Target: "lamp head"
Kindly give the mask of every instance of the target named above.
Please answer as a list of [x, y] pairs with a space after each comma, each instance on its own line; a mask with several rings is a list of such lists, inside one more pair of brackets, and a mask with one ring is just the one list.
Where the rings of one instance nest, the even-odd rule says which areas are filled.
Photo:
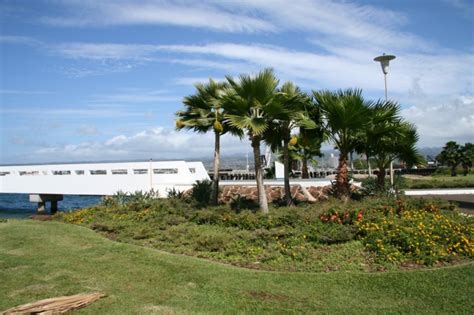
[[396, 58], [396, 56], [392, 55], [386, 55], [384, 52], [384, 54], [373, 59], [375, 60], [373, 61], [380, 62], [382, 69], [383, 73], [386, 75], [388, 72], [389, 64], [390, 60], [392, 60]]

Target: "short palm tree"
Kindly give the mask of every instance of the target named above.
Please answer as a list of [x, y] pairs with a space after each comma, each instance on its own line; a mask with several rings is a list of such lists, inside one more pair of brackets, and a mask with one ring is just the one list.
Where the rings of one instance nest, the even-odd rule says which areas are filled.
[[282, 85], [277, 94], [275, 101], [280, 104], [279, 111], [274, 113], [273, 118], [270, 122], [270, 126], [265, 133], [263, 138], [266, 144], [270, 146], [273, 152], [277, 151], [281, 149], [282, 153], [284, 169], [284, 179], [285, 201], [288, 206], [292, 203], [290, 184], [289, 178], [290, 172], [290, 165], [289, 148], [291, 140], [295, 146], [298, 137], [291, 138], [292, 130], [300, 126], [309, 129], [315, 129], [317, 124], [309, 118], [307, 107], [312, 106], [309, 96], [302, 92], [300, 88], [295, 85], [291, 82], [287, 82]]
[[229, 85], [225, 82], [219, 82], [209, 79], [209, 82], [205, 84], [200, 83], [195, 85], [196, 89], [196, 93], [185, 97], [183, 101], [186, 108], [182, 111], [177, 112], [176, 126], [178, 130], [182, 129], [186, 129], [201, 133], [205, 133], [213, 130], [215, 137], [214, 160], [214, 168], [213, 185], [211, 201], [216, 206], [218, 202], [219, 182], [220, 156], [220, 139], [221, 135], [229, 131], [235, 134], [239, 134], [239, 131], [232, 128], [228, 125], [224, 123], [224, 117], [222, 105], [223, 98]]
[[345, 201], [350, 195], [350, 190], [348, 168], [348, 154], [354, 150], [358, 139], [354, 136], [367, 127], [367, 115], [372, 105], [362, 97], [362, 91], [357, 89], [348, 89], [335, 92], [327, 91], [313, 92], [314, 99], [322, 114], [324, 128], [328, 137], [339, 151], [339, 158], [335, 184], [336, 194]]
[[461, 165], [463, 169], [463, 175], [466, 176], [469, 174], [471, 168], [474, 163], [474, 144], [470, 143], [465, 143], [465, 145], [461, 147]]
[[369, 176], [370, 174], [370, 159], [376, 155], [381, 148], [377, 147], [381, 141], [383, 141], [385, 137], [390, 136], [397, 128], [397, 124], [402, 120], [399, 116], [399, 105], [390, 101], [382, 101], [378, 100], [367, 114], [367, 123], [366, 127], [355, 135], [356, 139], [356, 144], [355, 151], [360, 154], [364, 154], [369, 168]]
[[227, 80], [232, 90], [227, 96], [224, 105], [226, 112], [224, 116], [228, 124], [246, 133], [249, 138], [253, 150], [255, 166], [256, 180], [260, 208], [262, 212], [268, 213], [268, 203], [263, 180], [263, 175], [260, 146], [265, 132], [269, 127], [275, 114], [281, 111], [281, 104], [276, 101], [275, 97], [277, 93], [278, 80], [271, 69], [265, 69], [254, 76], [244, 75], [240, 75], [238, 81], [228, 76]]
[[458, 144], [454, 141], [450, 141], [446, 143], [441, 152], [436, 158], [440, 163], [449, 167], [450, 167], [451, 171], [451, 176], [456, 176], [457, 174], [456, 169], [459, 164], [460, 164], [461, 160], [461, 148], [459, 144]]
[[392, 131], [386, 133], [382, 135], [374, 142], [370, 144], [375, 153], [373, 158], [378, 168], [377, 181], [378, 190], [382, 190], [385, 186], [385, 181], [386, 171], [390, 164], [392, 162], [398, 159], [404, 162], [408, 166], [415, 165], [421, 163], [422, 159], [417, 150], [416, 145], [419, 138], [416, 129], [414, 125], [402, 120], [395, 123], [391, 127]]
[[317, 161], [313, 158], [322, 156], [321, 149], [321, 145], [324, 140], [323, 134], [319, 128], [313, 129], [308, 129], [300, 128], [300, 132], [298, 135], [296, 144], [290, 146], [289, 149], [290, 160], [294, 160], [301, 161], [302, 165], [301, 170], [303, 179], [308, 179], [309, 177], [308, 163]]

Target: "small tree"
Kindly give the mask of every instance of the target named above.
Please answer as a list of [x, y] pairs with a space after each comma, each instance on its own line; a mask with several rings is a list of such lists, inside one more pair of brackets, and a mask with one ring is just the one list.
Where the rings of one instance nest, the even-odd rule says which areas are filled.
[[400, 106], [394, 102], [378, 100], [369, 111], [367, 117], [368, 124], [364, 130], [356, 134], [357, 141], [356, 150], [360, 153], [372, 157], [378, 168], [377, 181], [377, 188], [382, 191], [385, 187], [385, 182], [386, 170], [392, 162], [398, 159], [402, 160], [409, 165], [417, 164], [421, 161], [420, 156], [416, 148], [416, 144], [418, 140], [418, 136], [415, 126], [403, 120], [400, 115]]
[[370, 102], [366, 102], [362, 96], [362, 91], [357, 89], [349, 89], [335, 92], [327, 91], [317, 92], [313, 92], [315, 102], [321, 111], [323, 121], [323, 125], [327, 135], [339, 151], [339, 160], [336, 177], [336, 192], [339, 197], [344, 200], [348, 200], [350, 193], [349, 177], [348, 168], [348, 155], [355, 150], [357, 138], [354, 136], [366, 128], [368, 123], [367, 118], [369, 111], [372, 106]]
[[302, 173], [302, 179], [309, 179], [308, 163], [316, 163], [315, 157], [322, 157], [321, 149], [321, 145], [324, 139], [323, 135], [320, 129], [308, 129], [300, 128], [300, 132], [297, 138], [296, 144], [289, 146], [289, 152], [290, 160], [294, 160], [301, 161], [302, 165], [301, 169]]
[[290, 173], [290, 156], [289, 149], [290, 145], [297, 141], [296, 137], [291, 138], [292, 130], [300, 126], [307, 128], [316, 128], [316, 123], [310, 119], [306, 108], [312, 106], [309, 96], [305, 94], [295, 85], [291, 82], [287, 82], [282, 85], [274, 99], [280, 106], [275, 108], [279, 110], [274, 111], [269, 127], [263, 137], [266, 144], [270, 146], [273, 152], [277, 151], [281, 149], [282, 153], [284, 169], [284, 179], [285, 201], [289, 206], [292, 202], [289, 177]]
[[436, 157], [437, 161], [443, 165], [450, 167], [451, 171], [451, 176], [457, 176], [456, 170], [457, 166], [461, 163], [462, 154], [461, 153], [461, 146], [454, 141], [450, 141], [445, 144], [440, 154]]

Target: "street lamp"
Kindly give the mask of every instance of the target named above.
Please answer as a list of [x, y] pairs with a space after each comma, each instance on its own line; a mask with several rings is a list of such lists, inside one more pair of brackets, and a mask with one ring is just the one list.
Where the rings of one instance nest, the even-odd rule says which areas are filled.
[[[374, 61], [379, 62], [380, 62], [382, 70], [384, 75], [385, 91], [385, 100], [388, 101], [387, 86], [387, 77], [389, 66], [390, 61], [395, 59], [397, 57], [394, 55], [386, 55], [384, 52], [383, 55], [374, 58]], [[394, 180], [393, 173], [393, 160], [390, 164], [390, 182], [393, 189]]]
[[385, 89], [385, 97], [386, 101], [388, 100], [387, 93], [387, 75], [390, 61], [396, 58], [396, 56], [392, 55], [386, 55], [384, 52], [384, 54], [373, 59], [375, 60], [373, 61], [380, 62], [382, 70], [384, 75]]

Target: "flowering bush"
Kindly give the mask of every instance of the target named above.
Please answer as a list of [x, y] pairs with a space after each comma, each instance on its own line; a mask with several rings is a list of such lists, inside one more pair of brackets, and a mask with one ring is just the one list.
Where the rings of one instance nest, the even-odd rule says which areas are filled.
[[458, 256], [472, 257], [474, 253], [473, 235], [474, 227], [472, 223], [462, 222], [464, 218], [454, 213], [450, 215], [443, 214], [433, 206], [424, 209], [403, 211], [390, 210], [373, 217], [371, 221], [362, 222], [359, 227], [361, 239], [368, 250], [375, 252], [378, 260], [396, 263], [408, 261], [420, 264], [431, 265], [441, 261], [449, 261]]
[[89, 208], [77, 210], [57, 215], [61, 215], [64, 220], [65, 221], [72, 224], [87, 224], [92, 222], [98, 213], [97, 208], [93, 207]]
[[351, 225], [355, 224], [356, 222], [360, 222], [363, 218], [363, 212], [360, 210], [352, 210], [340, 211], [332, 209], [320, 215], [319, 217], [322, 222], [331, 222], [340, 224]]

